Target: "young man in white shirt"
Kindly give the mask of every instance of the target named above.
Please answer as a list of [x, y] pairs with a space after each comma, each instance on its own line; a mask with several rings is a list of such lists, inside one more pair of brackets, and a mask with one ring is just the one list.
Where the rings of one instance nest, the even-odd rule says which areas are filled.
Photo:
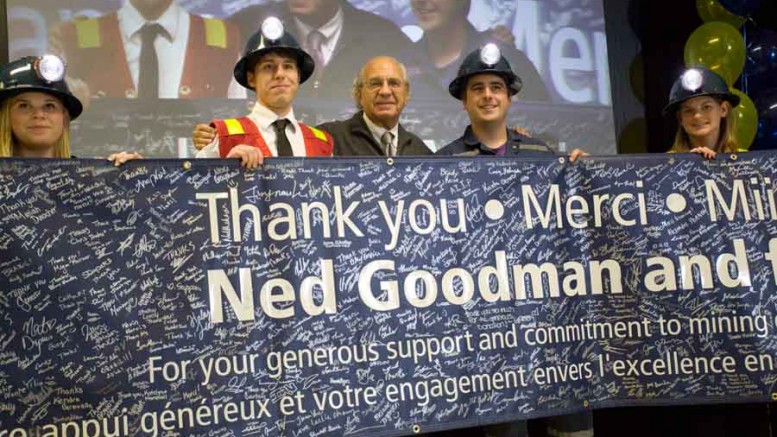
[[243, 165], [249, 168], [254, 168], [263, 162], [264, 157], [283, 156], [332, 156], [333, 140], [328, 133], [301, 123], [296, 119], [292, 106], [300, 85], [310, 78], [315, 68], [314, 59], [301, 48], [295, 38], [284, 30], [283, 24], [277, 18], [271, 17], [263, 22], [260, 30], [251, 37], [246, 46], [245, 53], [234, 68], [234, 76], [238, 83], [256, 93], [256, 102], [250, 114], [243, 118], [211, 121], [211, 126], [216, 129], [216, 136], [211, 143], [197, 153], [197, 157], [214, 158], [240, 158]]

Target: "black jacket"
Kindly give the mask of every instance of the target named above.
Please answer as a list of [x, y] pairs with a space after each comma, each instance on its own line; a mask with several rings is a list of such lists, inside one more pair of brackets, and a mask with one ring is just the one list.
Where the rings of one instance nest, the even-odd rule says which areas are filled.
[[[379, 143], [375, 140], [363, 118], [363, 112], [359, 111], [348, 120], [330, 122], [319, 125], [318, 128], [331, 134], [334, 140], [334, 156], [386, 156]], [[397, 154], [403, 156], [420, 156], [432, 154], [420, 138], [405, 130], [400, 123], [398, 130], [398, 137]]]

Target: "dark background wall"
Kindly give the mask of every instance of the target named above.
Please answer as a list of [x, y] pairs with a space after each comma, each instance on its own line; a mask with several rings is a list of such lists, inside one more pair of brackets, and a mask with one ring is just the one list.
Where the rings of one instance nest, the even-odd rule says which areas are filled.
[[683, 56], [685, 43], [690, 34], [703, 23], [696, 12], [696, 0], [604, 0], [616, 133], [620, 153], [651, 152], [665, 152], [671, 143], [676, 127], [674, 120], [662, 116], [661, 110], [666, 103], [671, 85], [684, 68]]
[[630, 20], [638, 30], [643, 48], [644, 77], [649, 79], [645, 81], [645, 109], [648, 126], [647, 151], [652, 152], [664, 152], [672, 142], [677, 126], [673, 119], [662, 116], [661, 111], [666, 104], [670, 88], [685, 67], [683, 57], [686, 40], [697, 27], [703, 24], [697, 13], [695, 0], [655, 0], [651, 1], [633, 0], [633, 16]]

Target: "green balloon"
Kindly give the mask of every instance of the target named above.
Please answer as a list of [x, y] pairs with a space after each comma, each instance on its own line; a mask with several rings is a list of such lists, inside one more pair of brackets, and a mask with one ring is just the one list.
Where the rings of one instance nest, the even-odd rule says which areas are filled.
[[710, 22], [704, 24], [695, 30], [688, 39], [685, 46], [684, 59], [687, 67], [702, 66], [706, 67], [717, 73], [724, 78], [729, 86], [733, 84], [741, 73], [745, 63], [745, 44], [742, 36], [737, 29], [729, 24], [718, 22]]
[[739, 151], [748, 151], [757, 133], [758, 127], [758, 115], [757, 110], [753, 102], [746, 94], [739, 90], [735, 89], [731, 89], [732, 93], [740, 97], [740, 103], [733, 109], [729, 115], [735, 117], [737, 130], [735, 135], [737, 140]]
[[738, 28], [743, 25], [746, 20], [745, 18], [730, 12], [720, 4], [718, 0], [696, 0], [696, 6], [699, 17], [706, 23], [709, 22], [724, 22]]

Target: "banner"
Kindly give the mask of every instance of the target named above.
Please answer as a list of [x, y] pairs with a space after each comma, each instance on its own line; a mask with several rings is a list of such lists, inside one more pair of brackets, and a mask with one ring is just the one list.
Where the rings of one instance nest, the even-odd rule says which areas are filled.
[[258, 171], [243, 171], [236, 162], [223, 160], [146, 160], [115, 167], [99, 160], [0, 160], [0, 436], [345, 435], [393, 436], [548, 416], [610, 406], [769, 401], [775, 392], [777, 244], [775, 188], [777, 156], [753, 153], [710, 161], [689, 155], [593, 157], [571, 165], [564, 157], [528, 159], [271, 159]]

